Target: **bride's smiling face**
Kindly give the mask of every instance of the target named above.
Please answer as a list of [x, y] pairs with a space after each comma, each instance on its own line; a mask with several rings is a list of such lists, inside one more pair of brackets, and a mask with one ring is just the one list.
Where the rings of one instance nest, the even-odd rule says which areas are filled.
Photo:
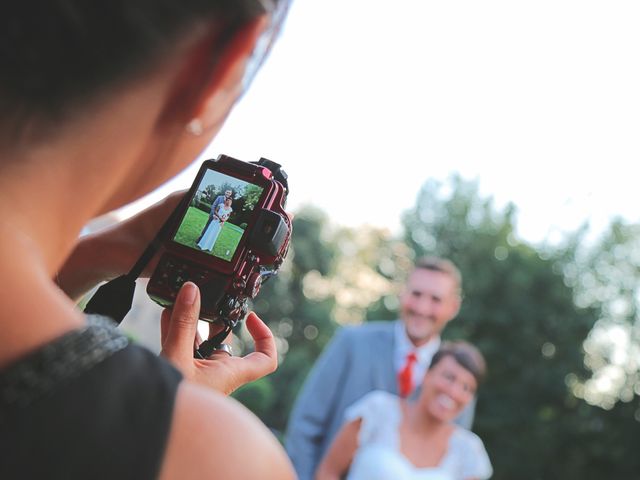
[[477, 381], [473, 374], [457, 362], [453, 356], [448, 355], [443, 358], [426, 373], [419, 402], [431, 416], [445, 422], [455, 419], [474, 397], [477, 387]]

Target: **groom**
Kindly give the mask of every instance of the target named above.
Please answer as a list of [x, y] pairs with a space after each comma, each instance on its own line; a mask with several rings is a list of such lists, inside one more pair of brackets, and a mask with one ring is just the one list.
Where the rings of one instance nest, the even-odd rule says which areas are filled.
[[213, 220], [216, 209], [218, 206], [222, 205], [227, 198], [232, 198], [233, 193], [231, 189], [227, 189], [224, 193], [224, 195], [217, 196], [211, 206], [209, 217], [207, 222], [203, 228], [198, 238], [195, 243], [199, 243], [211, 222]]

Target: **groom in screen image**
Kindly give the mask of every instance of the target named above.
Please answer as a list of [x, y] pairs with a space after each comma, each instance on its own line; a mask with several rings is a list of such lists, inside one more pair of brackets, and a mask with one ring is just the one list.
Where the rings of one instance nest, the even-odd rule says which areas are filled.
[[211, 206], [209, 217], [206, 223], [202, 229], [200, 234], [197, 240], [196, 239], [196, 244], [199, 243], [211, 222], [212, 222], [216, 208], [220, 205], [222, 205], [227, 198], [232, 198], [233, 194], [233, 190], [228, 189], [224, 191], [224, 195], [217, 196]]

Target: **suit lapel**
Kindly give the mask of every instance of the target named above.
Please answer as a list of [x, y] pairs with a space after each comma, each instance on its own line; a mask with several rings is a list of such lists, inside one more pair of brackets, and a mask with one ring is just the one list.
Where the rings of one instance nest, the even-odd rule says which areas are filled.
[[393, 360], [395, 345], [395, 336], [394, 334], [395, 322], [389, 322], [389, 326], [379, 333], [371, 343], [370, 358], [372, 376], [374, 389], [379, 389], [396, 394], [398, 393], [398, 389], [395, 370]]

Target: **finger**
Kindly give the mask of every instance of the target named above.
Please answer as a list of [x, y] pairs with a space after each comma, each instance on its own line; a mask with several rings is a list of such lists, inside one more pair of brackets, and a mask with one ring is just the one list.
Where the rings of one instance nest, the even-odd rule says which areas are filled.
[[171, 309], [163, 309], [161, 316], [161, 345], [164, 349], [166, 339], [168, 335], [170, 323]]
[[184, 357], [191, 358], [193, 354], [193, 346], [197, 331], [197, 325], [200, 309], [200, 295], [198, 287], [193, 282], [185, 282], [179, 292], [171, 312], [168, 333], [164, 343], [164, 349], [168, 355], [177, 360]]
[[256, 352], [260, 352], [269, 357], [277, 357], [277, 352], [274, 338], [272, 333], [268, 326], [259, 318], [255, 312], [250, 312], [245, 322], [248, 330], [254, 342]]
[[247, 328], [254, 341], [255, 347], [254, 351], [243, 358], [244, 361], [242, 370], [242, 374], [244, 381], [251, 381], [273, 372], [277, 367], [277, 351], [274, 337], [271, 331], [255, 313], [251, 312], [247, 318], [246, 322]]

